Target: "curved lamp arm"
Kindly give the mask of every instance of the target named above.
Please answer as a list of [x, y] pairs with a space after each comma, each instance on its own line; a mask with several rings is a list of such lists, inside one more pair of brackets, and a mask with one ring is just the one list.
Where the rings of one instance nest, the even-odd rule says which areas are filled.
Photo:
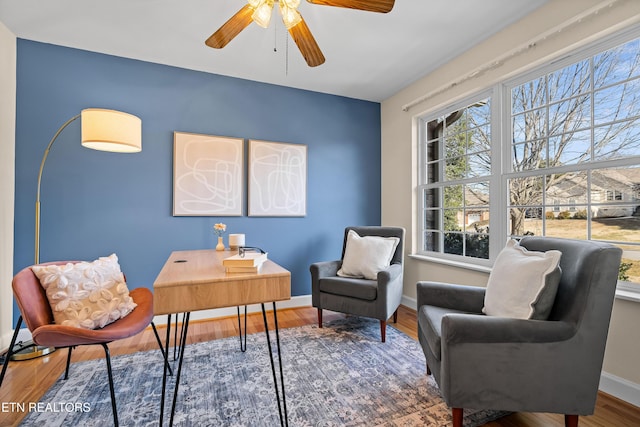
[[39, 264], [40, 234], [40, 206], [41, 184], [44, 166], [49, 153], [54, 143], [60, 134], [67, 126], [78, 118], [82, 118], [81, 135], [81, 146], [101, 151], [105, 151], [125, 153], [133, 153], [141, 151], [141, 120], [136, 116], [120, 111], [96, 108], [86, 108], [79, 114], [66, 121], [57, 131], [49, 143], [44, 153], [39, 170], [37, 185], [35, 221], [35, 264]]
[[71, 123], [81, 117], [81, 114], [78, 114], [66, 121], [56, 132], [45, 150], [41, 163], [38, 175], [35, 212], [35, 250], [34, 263], [39, 264], [40, 234], [40, 205], [41, 183], [44, 166], [52, 146], [62, 131]]

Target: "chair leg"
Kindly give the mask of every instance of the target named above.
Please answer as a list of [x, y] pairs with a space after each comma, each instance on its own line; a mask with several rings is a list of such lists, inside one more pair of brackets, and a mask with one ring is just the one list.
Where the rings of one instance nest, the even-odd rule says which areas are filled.
[[578, 427], [578, 423], [579, 417], [578, 415], [565, 415], [565, 427]]
[[396, 310], [393, 314], [393, 323], [397, 323], [398, 312], [397, 308]]
[[382, 320], [380, 320], [381, 339], [381, 343], [385, 343], [386, 337], [386, 321]]
[[173, 376], [173, 373], [171, 368], [169, 365], [168, 361], [168, 357], [163, 347], [162, 342], [159, 335], [157, 331], [157, 329], [153, 321], [151, 323], [152, 328], [164, 360], [164, 362], [169, 372], [169, 376]]
[[13, 353], [13, 349], [23, 320], [22, 316], [20, 316], [10, 343], [10, 345], [5, 355], [5, 359], [3, 365], [2, 371], [0, 375], [0, 388], [2, 384], [8, 367], [8, 365], [11, 357]]
[[319, 308], [317, 310], [318, 323], [318, 327], [321, 328], [322, 328], [322, 310], [323, 309]]
[[66, 364], [66, 368], [65, 373], [64, 380], [66, 380], [68, 379], [68, 375], [69, 373], [71, 356], [73, 347], [71, 346], [69, 347], [68, 348], [68, 352]]
[[119, 426], [117, 414], [116, 400], [115, 395], [113, 379], [111, 363], [110, 354], [108, 347], [106, 343], [102, 343], [103, 348], [104, 348], [108, 374], [110, 391], [111, 396], [112, 408], [114, 420], [114, 426], [117, 427]]
[[452, 408], [452, 426], [455, 427], [462, 427], [463, 425], [463, 409], [461, 408]]

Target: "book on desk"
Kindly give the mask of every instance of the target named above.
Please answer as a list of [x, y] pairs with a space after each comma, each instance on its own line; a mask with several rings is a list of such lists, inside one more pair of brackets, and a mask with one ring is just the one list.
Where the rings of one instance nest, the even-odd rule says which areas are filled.
[[225, 268], [225, 272], [230, 273], [255, 273], [259, 272], [262, 265], [267, 259], [267, 253], [256, 253], [250, 252], [243, 255], [236, 255], [223, 259], [222, 263]]

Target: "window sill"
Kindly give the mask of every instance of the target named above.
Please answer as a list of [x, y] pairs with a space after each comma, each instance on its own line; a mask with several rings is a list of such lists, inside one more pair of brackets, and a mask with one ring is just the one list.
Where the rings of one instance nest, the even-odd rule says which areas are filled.
[[474, 264], [455, 260], [424, 255], [418, 254], [410, 254], [409, 257], [417, 260], [430, 262], [444, 265], [456, 267], [489, 274], [491, 271], [491, 267], [489, 266]]
[[[452, 260], [429, 256], [416, 254], [410, 254], [409, 257], [420, 261], [424, 261], [475, 271], [489, 274], [491, 271], [491, 267], [479, 265]], [[619, 282], [616, 291], [615, 297], [618, 299], [635, 302], [640, 302], [640, 288], [637, 284], [626, 282]]]
[[636, 284], [628, 282], [623, 282], [619, 281], [616, 291], [616, 298], [619, 299], [636, 302], [640, 302], [640, 287]]

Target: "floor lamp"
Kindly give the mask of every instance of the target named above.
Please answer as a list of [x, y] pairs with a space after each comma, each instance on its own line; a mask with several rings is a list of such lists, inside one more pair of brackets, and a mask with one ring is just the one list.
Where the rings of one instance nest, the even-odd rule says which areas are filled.
[[[93, 108], [81, 110], [81, 113], [67, 120], [56, 132], [46, 148], [41, 163], [38, 175], [35, 211], [35, 249], [34, 264], [40, 264], [40, 202], [42, 175], [47, 158], [53, 145], [62, 131], [70, 124], [79, 118], [81, 119], [81, 145], [88, 148], [104, 151], [127, 153], [141, 152], [141, 120], [136, 116], [119, 111]], [[43, 356], [56, 350], [52, 347], [43, 347], [35, 345], [32, 341], [19, 344], [20, 348], [14, 350], [15, 352], [11, 360], [25, 360]], [[20, 327], [22, 318], [21, 316], [17, 326]]]

